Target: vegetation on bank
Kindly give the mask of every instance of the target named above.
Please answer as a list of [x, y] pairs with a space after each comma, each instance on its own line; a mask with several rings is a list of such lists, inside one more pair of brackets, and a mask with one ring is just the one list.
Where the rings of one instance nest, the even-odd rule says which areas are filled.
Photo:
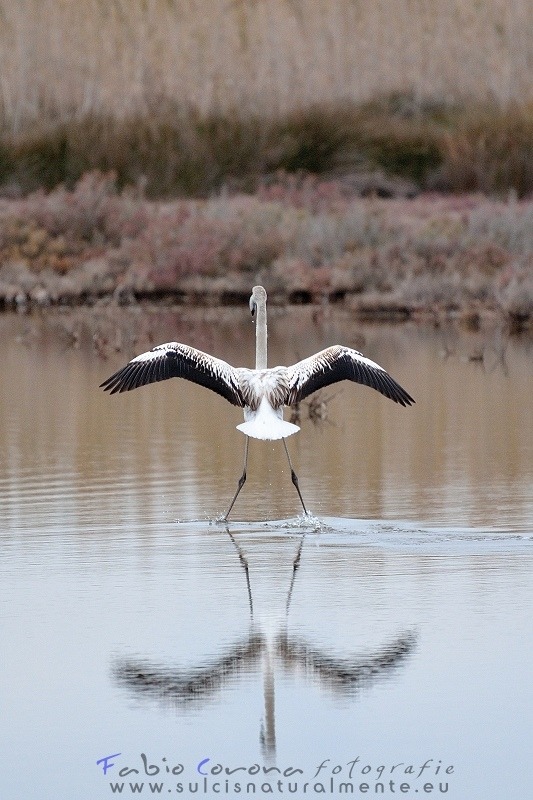
[[533, 201], [501, 201], [473, 195], [453, 196], [428, 195], [409, 200], [356, 197], [346, 181], [284, 176], [259, 187], [255, 194], [227, 194], [205, 200], [150, 201], [137, 191], [117, 191], [114, 175], [95, 172], [85, 175], [71, 191], [61, 186], [48, 194], [40, 191], [20, 200], [0, 200], [0, 294], [4, 307], [25, 307], [30, 304], [93, 302], [105, 296], [123, 303], [146, 298], [168, 298], [173, 301], [242, 302], [253, 284], [262, 281], [273, 298], [291, 302], [342, 301], [361, 313], [409, 316], [417, 313], [478, 315], [489, 309], [518, 324], [530, 324], [533, 312]]

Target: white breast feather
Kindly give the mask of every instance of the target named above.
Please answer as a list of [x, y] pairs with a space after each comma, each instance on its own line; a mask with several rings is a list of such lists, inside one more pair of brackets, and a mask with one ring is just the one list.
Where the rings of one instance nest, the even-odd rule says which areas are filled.
[[283, 407], [288, 391], [287, 369], [283, 366], [268, 370], [248, 370], [243, 368], [238, 370], [240, 387], [246, 403], [244, 411], [245, 422], [237, 426], [238, 430], [254, 438], [269, 440], [285, 438], [297, 432], [299, 427], [283, 420]]

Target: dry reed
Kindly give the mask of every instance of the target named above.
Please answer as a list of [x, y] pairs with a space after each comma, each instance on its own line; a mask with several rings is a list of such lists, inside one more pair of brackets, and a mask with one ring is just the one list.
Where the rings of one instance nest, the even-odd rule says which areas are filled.
[[0, 0], [0, 108], [6, 129], [18, 134], [30, 121], [80, 119], [92, 114], [122, 117], [149, 111], [160, 98], [168, 98], [203, 115], [235, 113], [280, 117], [313, 104], [350, 101], [360, 103], [382, 94], [412, 93], [416, 99], [437, 98], [450, 102], [471, 98], [503, 104], [533, 100], [531, 65], [533, 58], [533, 4], [528, 0], [447, 0], [293, 0], [128, 0]]

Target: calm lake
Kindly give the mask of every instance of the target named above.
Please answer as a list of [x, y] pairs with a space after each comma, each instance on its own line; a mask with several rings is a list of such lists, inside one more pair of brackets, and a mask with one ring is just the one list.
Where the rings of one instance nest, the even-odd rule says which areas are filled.
[[321, 405], [299, 407], [301, 431], [287, 442], [311, 518], [304, 520], [281, 443], [251, 441], [247, 480], [227, 526], [215, 520], [226, 511], [242, 469], [245, 437], [235, 429], [243, 413], [212, 392], [177, 379], [112, 397], [97, 386], [128, 359], [160, 342], [180, 340], [240, 366], [254, 365], [254, 329], [247, 309], [107, 309], [0, 316], [3, 356], [0, 389], [0, 611], [3, 695], [0, 798], [102, 800], [113, 796], [248, 797], [444, 796], [456, 800], [519, 800], [531, 797], [533, 554], [533, 340], [507, 339], [497, 330], [463, 333], [452, 327], [365, 325], [337, 309], [269, 309], [269, 365], [292, 363], [336, 342], [353, 346], [385, 367], [417, 401], [404, 409], [366, 387], [343, 383], [321, 392]]

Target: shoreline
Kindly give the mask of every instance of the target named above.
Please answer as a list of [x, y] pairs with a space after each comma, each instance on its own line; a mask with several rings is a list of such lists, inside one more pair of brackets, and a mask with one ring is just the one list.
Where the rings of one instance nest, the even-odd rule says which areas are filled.
[[[350, 313], [359, 323], [380, 324], [395, 324], [412, 323], [437, 327], [447, 324], [458, 324], [466, 330], [477, 331], [494, 326], [505, 329], [508, 335], [533, 335], [533, 314], [506, 312], [490, 306], [442, 308], [399, 305], [370, 298], [366, 301], [364, 297], [348, 293], [343, 297], [336, 296], [305, 297], [277, 292], [269, 295], [269, 302], [272, 308], [285, 309], [297, 306], [310, 308], [321, 314], [331, 308]], [[55, 302], [51, 303], [36, 299], [21, 299], [7, 303], [0, 297], [0, 315], [13, 314], [31, 315], [36, 313], [55, 312], [73, 312], [82, 309], [99, 312], [111, 309], [145, 308], [151, 311], [160, 310], [176, 311], [181, 308], [207, 309], [218, 308], [241, 308], [247, 305], [251, 289], [241, 292], [198, 291], [156, 292], [117, 298], [111, 294], [99, 295], [81, 295], [61, 297]]]

